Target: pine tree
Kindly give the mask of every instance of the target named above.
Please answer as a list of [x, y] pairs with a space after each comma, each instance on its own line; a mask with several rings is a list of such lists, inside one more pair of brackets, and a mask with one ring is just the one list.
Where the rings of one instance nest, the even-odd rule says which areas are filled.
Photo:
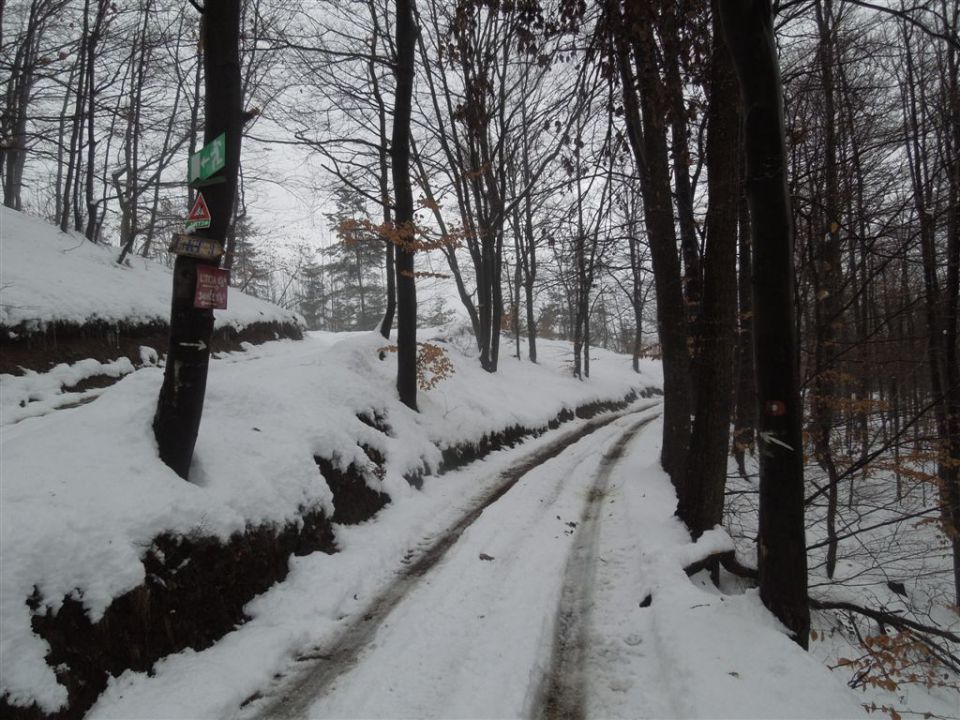
[[311, 257], [304, 265], [301, 271], [301, 291], [299, 297], [300, 312], [306, 321], [308, 329], [313, 330], [327, 329], [326, 325], [327, 317], [327, 283], [323, 265]]
[[370, 222], [362, 199], [346, 188], [339, 188], [336, 194], [336, 212], [326, 215], [341, 240], [323, 251], [328, 260], [325, 267], [330, 287], [337, 287], [337, 292], [330, 295], [330, 316], [335, 330], [369, 330], [374, 328], [382, 318], [386, 308], [386, 290], [383, 280], [383, 265], [384, 245], [379, 236], [356, 226], [357, 221]]
[[270, 270], [266, 265], [254, 241], [259, 234], [259, 228], [245, 214], [237, 217], [230, 231], [231, 238], [228, 243], [232, 250], [228, 258], [229, 262], [226, 266], [231, 270], [231, 284], [248, 294], [265, 299], [270, 299], [271, 294]]

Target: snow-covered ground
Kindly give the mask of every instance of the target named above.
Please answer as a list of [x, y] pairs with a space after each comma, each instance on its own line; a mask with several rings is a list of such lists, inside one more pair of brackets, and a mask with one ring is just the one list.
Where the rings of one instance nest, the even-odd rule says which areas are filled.
[[[446, 557], [387, 616], [354, 667], [338, 678], [305, 714], [315, 718], [521, 717], [539, 714], [543, 675], [549, 670], [558, 601], [590, 486], [605, 453], [637, 416], [627, 415], [532, 471], [470, 526]], [[861, 717], [858, 698], [821, 664], [795, 646], [754, 595], [725, 596], [687, 578], [682, 565], [712, 548], [696, 548], [673, 515], [676, 499], [668, 479], [657, 467], [660, 425], [656, 422], [643, 429], [616, 467], [603, 498], [584, 675], [586, 717], [757, 717]], [[255, 690], [269, 690], [276, 674], [289, 673], [294, 656], [326, 642], [365, 612], [371, 599], [395, 578], [405, 559], [444, 527], [511, 462], [550, 440], [544, 437], [428, 483], [423, 491], [384, 509], [376, 522], [339, 530], [343, 546], [339, 555], [298, 558], [290, 578], [250, 604], [253, 620], [207, 651], [182, 653], [158, 663], [154, 677], [129, 672], [114, 681], [90, 714], [91, 718], [261, 717], [262, 703], [239, 706]], [[650, 593], [649, 608], [639, 604]]]
[[[184, 482], [158, 460], [150, 426], [163, 371], [155, 355], [145, 348], [142, 368], [90, 360], [23, 377], [0, 375], [0, 690], [18, 705], [35, 701], [52, 712], [67, 696], [45, 660], [48, 645], [32, 631], [27, 598], [35, 591], [54, 608], [66, 595], [78, 599], [94, 621], [117, 596], [144, 582], [143, 555], [159, 533], [226, 537], [254, 525], [289, 521], [311, 506], [331, 510], [332, 496], [312, 456], [332, 458], [341, 467], [370, 461], [359, 444], [377, 449], [385, 460], [382, 487], [393, 499], [371, 522], [335, 528], [340, 552], [292, 558], [290, 576], [247, 605], [250, 621], [202, 652], [188, 650], [162, 659], [150, 674], [129, 672], [115, 678], [88, 716], [95, 718], [245, 718], [258, 716], [295, 670], [297, 657], [334, 641], [392, 586], [403, 568], [501, 481], [502, 474], [585, 425], [579, 420], [413, 489], [403, 475], [439, 465], [441, 450], [514, 425], [541, 427], [561, 411], [661, 382], [659, 364], [647, 361], [635, 375], [628, 357], [593, 349], [590, 380], [571, 378], [569, 344], [541, 340], [539, 365], [514, 360], [506, 343], [498, 374], [482, 372], [469, 331], [455, 326], [420, 333], [447, 350], [455, 373], [421, 396], [417, 414], [395, 400], [395, 360], [378, 335], [309, 333], [305, 340], [269, 343], [213, 359], [191, 481]], [[682, 567], [730, 540], [714, 532], [695, 546], [674, 516], [676, 498], [658, 463], [661, 426], [649, 401], [643, 401], [532, 470], [477, 518], [443, 557], [382, 615], [369, 642], [308, 710], [313, 717], [510, 717], [540, 713], [545, 681], [555, 663], [554, 641], [564, 633], [564, 612], [580, 618], [576, 637], [584, 639], [573, 678], [586, 717], [852, 717], [879, 694], [859, 695], [846, 689], [847, 671], [830, 672], [839, 651], [801, 652], [751, 591], [719, 593], [700, 578], [688, 579]], [[3, 323], [100, 320], [140, 322], [166, 318], [170, 290], [167, 270], [138, 261], [123, 269], [108, 251], [1, 209]], [[232, 292], [229, 311], [215, 313], [218, 324], [290, 317], [283, 311]], [[95, 374], [124, 376], [115, 386], [62, 396], [61, 388]], [[940, 687], [924, 705], [941, 717], [951, 714], [951, 694]], [[391, 432], [380, 433], [357, 416], [381, 416]]]
[[[10, 329], [25, 321], [31, 328], [56, 321], [80, 324], [94, 320], [132, 324], [168, 323], [170, 310], [171, 271], [159, 263], [136, 256], [128, 256], [128, 264], [116, 264], [118, 248], [94, 245], [78, 233], [65, 233], [41, 220], [5, 207], [0, 207], [0, 325]], [[216, 326], [243, 327], [254, 322], [302, 322], [296, 314], [230, 288], [228, 299], [228, 309], [215, 313]], [[170, 238], [156, 238], [156, 243], [167, 244]]]
[[[382, 337], [367, 333], [350, 335], [313, 334], [303, 342], [280, 341], [212, 361], [203, 418], [190, 484], [182, 481], [157, 459], [150, 425], [162, 376], [160, 367], [148, 367], [128, 375], [87, 404], [3, 426], [0, 496], [3, 556], [0, 598], [2, 685], [18, 703], [35, 697], [50, 709], [65, 697], [44, 660], [45, 643], [32, 633], [26, 599], [36, 587], [53, 606], [64, 596], [78, 597], [95, 620], [114, 598], [143, 582], [144, 571], [140, 558], [152, 539], [162, 532], [205, 534], [224, 538], [250, 525], [294, 519], [302, 507], [330, 507], [331, 496], [313, 460], [314, 454], [337, 459], [343, 468], [352, 462], [369, 462], [357, 442], [377, 448], [386, 457], [384, 487], [399, 508], [416, 493], [403, 479], [403, 474], [440, 463], [440, 449], [513, 425], [541, 426], [563, 409], [595, 400], [622, 397], [630, 388], [659, 383], [656, 365], [648, 362], [645, 375], [635, 376], [626, 357], [595, 351], [595, 379], [582, 383], [570, 378], [564, 363], [567, 346], [545, 342], [541, 367], [508, 359], [496, 376], [481, 371], [477, 362], [455, 348], [470, 339], [459, 333], [448, 346], [457, 374], [421, 397], [419, 415], [395, 401], [393, 354], [379, 360]], [[383, 415], [392, 430], [389, 438], [358, 420], [360, 413]]]

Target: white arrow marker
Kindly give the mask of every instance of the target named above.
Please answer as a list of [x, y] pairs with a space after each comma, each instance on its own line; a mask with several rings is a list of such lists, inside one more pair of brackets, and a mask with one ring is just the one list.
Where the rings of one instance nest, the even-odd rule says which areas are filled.
[[763, 441], [781, 446], [791, 451], [795, 451], [792, 447], [786, 443], [780, 440], [771, 432], [759, 432], [760, 436]]
[[199, 341], [195, 343], [189, 342], [183, 342], [177, 343], [183, 347], [191, 347], [195, 348], [199, 351], [206, 349], [206, 345], [203, 341]]

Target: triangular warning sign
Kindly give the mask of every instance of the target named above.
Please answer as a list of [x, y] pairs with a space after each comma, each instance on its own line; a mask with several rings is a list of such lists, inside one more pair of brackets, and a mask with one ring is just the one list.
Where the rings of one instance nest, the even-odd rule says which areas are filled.
[[202, 193], [198, 193], [196, 200], [187, 217], [186, 224], [188, 228], [202, 228], [209, 227], [211, 220], [210, 212]]

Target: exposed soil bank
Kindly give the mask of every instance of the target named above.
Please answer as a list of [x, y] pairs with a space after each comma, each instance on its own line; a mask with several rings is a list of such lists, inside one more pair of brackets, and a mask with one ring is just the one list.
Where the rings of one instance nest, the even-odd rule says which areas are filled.
[[242, 607], [257, 595], [287, 576], [289, 557], [319, 551], [336, 552], [332, 526], [321, 510], [306, 511], [299, 521], [282, 526], [258, 526], [232, 536], [226, 543], [211, 537], [186, 538], [163, 534], [154, 540], [144, 558], [146, 582], [114, 600], [99, 621], [92, 624], [80, 601], [68, 596], [57, 613], [43, 607], [43, 600], [37, 592], [27, 601], [34, 613], [33, 630], [51, 645], [46, 662], [55, 669], [60, 682], [68, 689], [68, 708], [51, 715], [44, 714], [35, 704], [28, 707], [10, 705], [6, 697], [0, 698], [0, 716], [13, 720], [46, 718], [61, 720], [81, 718], [106, 687], [109, 675], [118, 676], [125, 670], [148, 671], [158, 659], [189, 647], [198, 650], [206, 648], [246, 620]]
[[[189, 647], [201, 651], [247, 620], [242, 609], [253, 598], [287, 576], [289, 557], [318, 551], [337, 552], [332, 522], [350, 524], [368, 520], [390, 501], [389, 495], [374, 486], [383, 472], [384, 457], [375, 448], [363, 447], [371, 463], [363, 469], [352, 463], [345, 471], [321, 456], [314, 459], [334, 495], [335, 514], [329, 519], [319, 510], [305, 511], [300, 520], [281, 527], [257, 526], [232, 536], [226, 543], [211, 537], [178, 537], [166, 534], [155, 538], [144, 557], [145, 583], [114, 600], [98, 623], [91, 622], [78, 598], [66, 597], [55, 613], [37, 592], [25, 600], [33, 611], [32, 629], [51, 646], [46, 659], [68, 691], [69, 703], [65, 710], [47, 716], [35, 704], [28, 707], [11, 705], [6, 697], [0, 697], [0, 717], [16, 720], [73, 720], [80, 719], [106, 687], [109, 676], [117, 676], [128, 669], [146, 672], [161, 658]], [[525, 437], [536, 436], [576, 417], [589, 418], [601, 412], [623, 409], [638, 398], [661, 394], [655, 387], [627, 394], [622, 400], [587, 404], [574, 410], [564, 410], [544, 426], [529, 429], [518, 425], [482, 437], [479, 441], [445, 448], [437, 474], [453, 470], [505, 447], [513, 447]], [[382, 433], [390, 431], [384, 417], [363, 419]], [[416, 488], [422, 486], [423, 474], [407, 478]]]
[[[122, 322], [90, 321], [82, 325], [66, 322], [52, 322], [39, 329], [22, 323], [14, 327], [0, 326], [0, 373], [20, 375], [26, 370], [43, 372], [60, 363], [71, 363], [88, 358], [93, 358], [102, 362], [127, 357], [136, 365], [141, 365], [140, 346], [147, 346], [165, 354], [169, 339], [169, 329], [166, 323], [129, 324]], [[210, 350], [216, 352], [239, 350], [242, 342], [257, 344], [276, 339], [302, 339], [302, 330], [294, 324], [271, 321], [251, 323], [240, 330], [230, 326], [215, 329]]]
[[[368, 446], [361, 446], [371, 462], [367, 467], [360, 467], [354, 462], [343, 471], [332, 460], [318, 456], [314, 458], [333, 493], [335, 511], [333, 517], [334, 523], [355, 524], [368, 520], [390, 501], [390, 496], [379, 488], [379, 479], [383, 474], [383, 457], [377, 450]], [[534, 428], [512, 425], [500, 431], [483, 435], [477, 442], [464, 443], [442, 449], [442, 460], [435, 474], [440, 475], [480, 459], [494, 451], [513, 447], [527, 437], [540, 435], [548, 429], [555, 429], [574, 418], [589, 419], [600, 413], [623, 409], [640, 397], [648, 398], [662, 393], [659, 388], [648, 387], [638, 391], [632, 391], [619, 401], [599, 401], [583, 405], [573, 410], [564, 409], [544, 426]], [[374, 419], [361, 417], [362, 422], [387, 435], [390, 429], [384, 418], [378, 416]], [[405, 479], [415, 488], [421, 488], [424, 476], [432, 473], [421, 472], [407, 475]]]

